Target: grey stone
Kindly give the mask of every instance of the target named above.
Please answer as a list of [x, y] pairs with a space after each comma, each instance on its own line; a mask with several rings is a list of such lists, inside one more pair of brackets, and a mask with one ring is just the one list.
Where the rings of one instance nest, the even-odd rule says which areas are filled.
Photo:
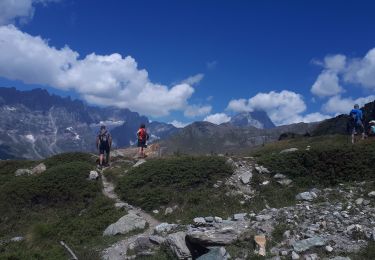
[[16, 169], [15, 176], [29, 175], [32, 175], [32, 171], [28, 169], [18, 169], [17, 171]]
[[137, 237], [137, 238], [131, 246], [128, 247], [132, 248], [135, 252], [136, 254], [145, 255], [150, 255], [152, 254], [151, 250], [155, 247], [155, 243], [154, 245], [150, 240], [149, 237], [141, 236], [139, 237]]
[[286, 178], [286, 176], [282, 174], [278, 173], [274, 175], [273, 178], [278, 179], [282, 179]]
[[204, 231], [198, 230], [194, 230], [190, 231], [187, 233], [187, 237], [191, 242], [203, 245], [204, 246], [215, 246], [228, 245], [232, 243], [238, 238], [238, 234], [234, 229], [230, 227], [225, 227], [227, 228], [217, 229], [213, 229]]
[[307, 260], [316, 260], [320, 259], [316, 253], [312, 253], [314, 254], [309, 254], [304, 256], [304, 259]]
[[229, 254], [224, 247], [209, 247], [209, 252], [197, 258], [197, 260], [226, 260], [230, 258]]
[[97, 171], [90, 171], [89, 175], [89, 179], [92, 180], [97, 180], [99, 177], [99, 175]]
[[255, 168], [258, 173], [261, 174], [267, 174], [271, 172], [268, 170], [268, 169], [263, 166], [256, 166]]
[[238, 213], [233, 215], [233, 219], [236, 221], [244, 220], [247, 214], [248, 213]]
[[331, 260], [352, 260], [348, 257], [336, 256], [335, 257], [328, 259]]
[[300, 257], [294, 250], [292, 253], [292, 258], [293, 260], [297, 260], [301, 258]]
[[20, 236], [16, 237], [14, 237], [9, 240], [12, 242], [20, 242], [24, 240], [24, 237]]
[[195, 224], [196, 225], [202, 225], [206, 224], [205, 218], [201, 217], [197, 217], [193, 219], [193, 221]]
[[303, 252], [311, 248], [318, 246], [323, 246], [325, 245], [325, 241], [322, 238], [318, 237], [312, 237], [310, 238], [298, 241], [296, 241], [292, 244], [295, 251], [299, 253], [299, 252]]
[[243, 184], [248, 184], [250, 181], [252, 177], [252, 175], [251, 171], [245, 171], [247, 172], [243, 172], [240, 176], [240, 179]]
[[171, 250], [176, 256], [179, 259], [184, 259], [191, 258], [192, 256], [186, 244], [186, 236], [185, 232], [180, 232], [174, 233], [167, 236], [166, 241]]
[[153, 210], [152, 212], [155, 214], [159, 214], [159, 210]]
[[371, 197], [375, 197], [375, 191], [372, 191], [368, 193], [368, 196]]
[[140, 229], [144, 229], [146, 226], [146, 221], [141, 217], [133, 213], [130, 213], [122, 217], [116, 222], [107, 227], [103, 233], [104, 236], [113, 236], [119, 234], [126, 234], [134, 230]]
[[364, 199], [363, 198], [360, 198], [356, 199], [355, 203], [358, 205], [361, 205], [363, 203]]
[[290, 149], [285, 149], [281, 151], [280, 150], [280, 154], [293, 152], [298, 151], [298, 148], [288, 148]]
[[290, 230], [286, 230], [283, 234], [283, 238], [285, 239], [289, 239], [291, 235], [291, 231]]
[[315, 199], [316, 197], [317, 199], [317, 197], [316, 193], [312, 192], [304, 192], [300, 193], [296, 195], [296, 199], [299, 200], [311, 201]]
[[156, 234], [162, 234], [167, 233], [171, 231], [177, 227], [179, 226], [176, 224], [162, 223], [158, 225], [157, 225], [154, 230]]
[[283, 180], [279, 180], [276, 182], [283, 186], [287, 186], [291, 184], [292, 182], [292, 180], [288, 179], [281, 179]]
[[45, 164], [44, 163], [40, 163], [31, 170], [32, 174], [40, 174], [44, 172], [44, 170], [45, 172], [47, 168]]
[[173, 209], [171, 207], [167, 207], [165, 210], [165, 211], [164, 215], [168, 215], [173, 213]]
[[270, 215], [258, 215], [255, 217], [257, 221], [266, 221], [272, 219], [272, 216]]
[[224, 220], [220, 217], [215, 216], [214, 219], [216, 223], [222, 223], [223, 221]]
[[153, 243], [159, 245], [161, 245], [165, 243], [166, 241], [166, 239], [160, 236], [155, 235], [151, 235], [150, 237], [149, 235], [149, 240]]
[[145, 159], [141, 159], [137, 161], [132, 167], [138, 167], [143, 164], [147, 162], [146, 161]]
[[214, 217], [210, 216], [204, 218], [206, 222], [210, 222], [208, 223], [214, 222]]
[[328, 252], [332, 252], [333, 251], [333, 247], [332, 247], [329, 245], [328, 244], [325, 248], [326, 251]]

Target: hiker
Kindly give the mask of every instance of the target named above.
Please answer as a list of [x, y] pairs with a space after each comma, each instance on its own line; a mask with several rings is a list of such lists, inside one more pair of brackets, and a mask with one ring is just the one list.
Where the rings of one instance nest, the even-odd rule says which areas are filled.
[[362, 137], [362, 141], [365, 137], [365, 133], [364, 128], [362, 121], [363, 119], [363, 115], [362, 110], [359, 109], [359, 105], [357, 104], [355, 104], [353, 109], [350, 111], [351, 123], [351, 128], [352, 144], [354, 144], [355, 139], [355, 135], [359, 132], [361, 132]]
[[[112, 138], [110, 134], [107, 130], [105, 125], [102, 125], [96, 139], [96, 144], [97, 148], [99, 151], [99, 166], [100, 168], [104, 166], [109, 166], [110, 158], [110, 151], [112, 144]], [[106, 154], [106, 158], [104, 162], [104, 153]]]
[[138, 148], [139, 148], [138, 152], [138, 156], [141, 157], [145, 157], [144, 148], [147, 148], [147, 146], [146, 142], [149, 138], [149, 136], [146, 130], [145, 125], [146, 124], [141, 124], [139, 129], [137, 132]]
[[375, 136], [375, 120], [371, 120], [370, 122], [369, 120], [369, 127], [370, 125], [369, 132], [369, 136]]

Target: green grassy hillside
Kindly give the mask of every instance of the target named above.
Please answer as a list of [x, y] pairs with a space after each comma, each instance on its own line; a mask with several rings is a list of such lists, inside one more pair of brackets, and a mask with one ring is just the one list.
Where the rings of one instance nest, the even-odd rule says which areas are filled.
[[81, 259], [99, 259], [98, 249], [109, 241], [103, 241], [102, 235], [103, 229], [124, 214], [113, 207], [113, 202], [104, 197], [101, 192], [101, 181], [87, 181], [88, 174], [94, 164], [91, 155], [79, 153], [63, 154], [48, 159], [44, 161], [47, 167], [47, 171], [37, 176], [14, 176], [15, 170], [19, 168], [33, 166], [39, 163], [30, 161], [0, 161], [0, 176], [1, 180], [0, 191], [0, 241], [6, 241], [15, 236], [22, 236], [26, 239], [20, 243], [0, 243], [0, 259], [67, 259], [68, 255], [59, 243], [60, 239], [65, 241]]

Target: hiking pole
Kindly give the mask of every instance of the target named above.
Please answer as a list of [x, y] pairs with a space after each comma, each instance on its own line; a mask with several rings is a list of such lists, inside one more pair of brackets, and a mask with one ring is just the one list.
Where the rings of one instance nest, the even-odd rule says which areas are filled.
[[66, 243], [63, 242], [65, 241], [60, 241], [60, 244], [68, 251], [72, 258], [70, 259], [74, 260], [78, 260], [77, 256], [74, 254], [74, 253]]

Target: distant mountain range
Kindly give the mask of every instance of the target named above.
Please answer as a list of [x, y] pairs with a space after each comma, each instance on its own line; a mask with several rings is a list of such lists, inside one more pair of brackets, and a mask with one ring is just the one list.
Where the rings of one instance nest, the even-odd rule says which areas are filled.
[[47, 157], [53, 154], [71, 151], [95, 151], [95, 137], [100, 125], [104, 124], [109, 128], [114, 140], [114, 147], [127, 147], [135, 144], [136, 138], [135, 134], [140, 124], [146, 123], [150, 137], [150, 142], [160, 142], [168, 152], [206, 153], [211, 152], [231, 152], [277, 140], [282, 133], [291, 132], [302, 134], [316, 132], [323, 128], [317, 124], [297, 124], [276, 127], [264, 111], [243, 112], [233, 116], [230, 122], [218, 125], [207, 122], [195, 122], [182, 129], [177, 128], [170, 124], [155, 121], [150, 122], [148, 118], [128, 109], [121, 109], [113, 107], [100, 107], [90, 106], [79, 100], [73, 100], [69, 97], [63, 97], [49, 94], [46, 90], [38, 89], [27, 91], [20, 91], [14, 88], [0, 88], [0, 159], [22, 158], [31, 159], [37, 159]]

